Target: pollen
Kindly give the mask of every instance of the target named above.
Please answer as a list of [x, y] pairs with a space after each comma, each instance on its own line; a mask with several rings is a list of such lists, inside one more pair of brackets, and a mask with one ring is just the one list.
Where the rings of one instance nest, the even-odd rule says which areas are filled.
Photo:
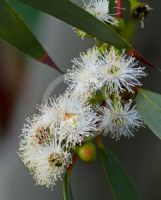
[[48, 160], [50, 166], [62, 167], [63, 163], [62, 162], [63, 158], [61, 158], [65, 156], [62, 155], [57, 153], [53, 153], [49, 155]]
[[118, 66], [112, 65], [111, 68], [108, 69], [108, 73], [111, 74], [116, 74], [120, 69]]
[[75, 115], [74, 113], [65, 113], [64, 117], [64, 121], [72, 119]]
[[35, 142], [39, 144], [43, 144], [43, 143], [48, 141], [49, 139], [49, 134], [50, 128], [48, 127], [44, 128], [46, 127], [41, 127], [37, 128], [35, 135]]

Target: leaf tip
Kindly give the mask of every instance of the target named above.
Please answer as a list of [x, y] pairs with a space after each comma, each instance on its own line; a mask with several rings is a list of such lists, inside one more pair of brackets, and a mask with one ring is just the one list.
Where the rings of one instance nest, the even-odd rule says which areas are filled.
[[40, 56], [42, 57], [38, 60], [45, 64], [49, 65], [50, 67], [54, 68], [62, 74], [64, 74], [63, 71], [61, 71], [55, 63], [47, 53], [46, 53], [42, 56]]
[[144, 58], [144, 56], [139, 53], [136, 49], [133, 48], [129, 50], [131, 51], [127, 52], [130, 53], [128, 54], [134, 57], [140, 61], [141, 62], [142, 62], [147, 65], [151, 67], [156, 68], [151, 62]]

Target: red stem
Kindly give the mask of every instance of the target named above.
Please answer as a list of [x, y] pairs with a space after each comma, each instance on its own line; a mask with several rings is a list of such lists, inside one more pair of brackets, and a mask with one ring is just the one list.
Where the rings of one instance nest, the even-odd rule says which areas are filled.
[[116, 13], [117, 17], [121, 18], [122, 14], [122, 0], [117, 0], [116, 3]]

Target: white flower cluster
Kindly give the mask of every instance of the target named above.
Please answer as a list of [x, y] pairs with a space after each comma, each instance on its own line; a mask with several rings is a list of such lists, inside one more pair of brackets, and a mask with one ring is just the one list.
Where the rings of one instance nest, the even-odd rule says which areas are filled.
[[100, 89], [104, 86], [106, 86], [108, 93], [116, 93], [118, 96], [120, 92], [127, 90], [129, 92], [133, 92], [133, 87], [142, 85], [138, 79], [146, 75], [143, 67], [139, 67], [137, 62], [134, 57], [128, 56], [125, 54], [124, 49], [121, 53], [112, 47], [108, 50], [101, 52], [95, 47], [88, 50], [86, 54], [84, 53], [80, 54], [80, 57], [73, 60], [73, 65], [71, 70], [68, 70], [65, 76], [65, 80], [69, 85], [70, 90], [77, 90], [80, 94], [87, 93], [91, 93], [95, 92]]
[[39, 115], [34, 115], [31, 119], [27, 119], [27, 122], [24, 126], [22, 133], [19, 151], [19, 155], [22, 159], [24, 163], [31, 171], [37, 183], [41, 185], [45, 185], [52, 188], [56, 181], [60, 178], [72, 161], [72, 156], [70, 152], [71, 148], [75, 148], [75, 145], [80, 145], [87, 137], [96, 135], [97, 128], [97, 124], [100, 119], [96, 114], [89, 104], [80, 100], [78, 96], [67, 91], [65, 94], [57, 98], [51, 98], [38, 108], [39, 110]]
[[[124, 50], [121, 52], [113, 47], [111, 47], [107, 50], [101, 51], [96, 47], [91, 48], [85, 53], [81, 53], [80, 56], [72, 61], [73, 65], [71, 70], [68, 70], [65, 76], [65, 82], [69, 85], [65, 93], [57, 98], [51, 98], [38, 107], [39, 113], [28, 119], [23, 129], [20, 143], [19, 154], [25, 164], [31, 171], [38, 185], [45, 185], [52, 188], [56, 181], [61, 178], [64, 173], [72, 163], [72, 149], [74, 149], [76, 145], [79, 145], [87, 139], [95, 137], [98, 134], [109, 135], [117, 140], [119, 140], [121, 136], [129, 137], [133, 136], [134, 130], [142, 126], [142, 121], [131, 99], [124, 100], [124, 95], [134, 93], [136, 87], [141, 85], [139, 79], [146, 75], [143, 67], [138, 66], [138, 62], [133, 57], [126, 55]], [[108, 13], [108, 7], [109, 1], [105, 0], [90, 0], [87, 4], [84, 0], [84, 5], [88, 11], [104, 21], [115, 24], [116, 22]], [[97, 100], [98, 91], [103, 97], [101, 102]], [[91, 102], [94, 97], [96, 104]]]
[[69, 85], [69, 89], [74, 92], [78, 94], [88, 101], [100, 91], [104, 96], [104, 106], [100, 106], [101, 119], [102, 121], [99, 127], [103, 132], [103, 134], [109, 134], [113, 138], [119, 140], [121, 136], [129, 137], [133, 135], [133, 131], [137, 128], [142, 127], [142, 122], [138, 113], [136, 110], [136, 106], [134, 106], [132, 101], [129, 97], [128, 102], [124, 102], [122, 98], [122, 94], [127, 94], [134, 93], [134, 87], [143, 85], [138, 79], [145, 76], [144, 67], [140, 67], [134, 57], [126, 55], [125, 51], [120, 52], [113, 47], [108, 50], [101, 52], [95, 47], [88, 50], [86, 54], [85, 53], [81, 53], [79, 58], [73, 59], [73, 65], [71, 70], [67, 70], [67, 74], [65, 76], [65, 82]]

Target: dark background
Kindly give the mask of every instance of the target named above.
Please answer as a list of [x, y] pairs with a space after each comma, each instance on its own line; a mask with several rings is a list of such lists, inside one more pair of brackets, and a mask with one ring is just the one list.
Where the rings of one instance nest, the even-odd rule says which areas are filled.
[[[62, 183], [57, 184], [53, 191], [49, 190], [44, 187], [36, 186], [30, 175], [28, 170], [17, 156], [18, 144], [18, 137], [21, 133], [21, 128], [25, 118], [35, 112], [35, 104], [40, 103], [49, 84], [57, 77], [59, 77], [59, 73], [54, 70], [34, 61], [29, 58], [25, 58], [16, 50], [5, 43], [4, 41], [0, 40], [0, 119], [1, 123], [0, 128], [0, 200], [56, 200], [62, 200]], [[126, 139], [116, 142], [107, 137], [104, 138], [105, 144], [112, 149], [121, 161], [133, 179], [144, 200], [161, 200], [161, 142], [147, 128], [143, 128], [136, 133], [135, 137], [130, 140]], [[15, 4], [17, 9], [24, 14], [25, 19], [32, 29], [38, 36], [40, 40], [44, 45], [58, 65], [64, 70], [70, 67], [70, 60], [78, 55], [78, 52], [85, 50], [92, 45], [92, 42], [85, 40], [81, 41], [73, 32], [71, 27], [58, 20], [43, 14], [30, 12], [30, 14]], [[112, 200], [112, 196], [110, 191], [106, 184], [106, 180], [98, 158], [97, 162], [90, 165], [79, 161], [74, 168], [72, 175], [72, 187], [75, 200], [106, 200], [104, 199]], [[133, 43], [136, 48], [157, 67], [161, 68], [161, 62], [160, 58], [161, 52], [161, 1], [149, 1], [145, 1], [154, 9], [145, 20], [145, 27], [143, 30], [138, 27]], [[144, 88], [146, 88], [161, 93], [161, 74], [158, 70], [147, 67], [148, 76], [144, 81]], [[63, 93], [64, 84], [60, 84], [54, 91], [54, 93]]]

